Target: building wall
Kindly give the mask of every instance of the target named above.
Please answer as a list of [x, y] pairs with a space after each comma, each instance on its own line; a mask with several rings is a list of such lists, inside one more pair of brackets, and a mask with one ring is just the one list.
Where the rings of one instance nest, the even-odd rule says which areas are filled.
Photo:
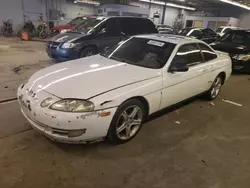
[[[37, 26], [39, 23], [39, 19], [41, 15], [42, 15], [45, 20], [47, 20], [48, 12], [50, 8], [54, 8], [61, 12], [66, 14], [65, 18], [63, 19], [59, 19], [55, 21], [55, 24], [60, 24], [65, 23], [79, 15], [93, 15], [96, 13], [95, 10], [96, 7], [94, 5], [80, 4], [74, 4], [73, 2], [69, 2], [65, 0], [0, 0], [0, 20], [4, 20], [11, 19], [13, 20], [13, 27], [14, 31], [16, 31], [20, 29], [23, 24], [24, 21], [30, 20]], [[46, 7], [48, 7], [47, 11]]]
[[[167, 25], [173, 26], [176, 18], [181, 10], [181, 9], [169, 7], [166, 7], [166, 11], [164, 20], [164, 24]], [[149, 18], [153, 20], [153, 17], [155, 13], [159, 13], [160, 17], [161, 18], [153, 22], [156, 24], [160, 24], [162, 20], [163, 12], [163, 8], [165, 8], [161, 5], [153, 4], [151, 4], [151, 7], [149, 13]], [[139, 6], [144, 8], [148, 8], [149, 10], [149, 3], [135, 1], [131, 1], [131, 5]]]
[[250, 13], [244, 13], [246, 14], [242, 14], [240, 17], [240, 27], [244, 28], [245, 29], [250, 29]]

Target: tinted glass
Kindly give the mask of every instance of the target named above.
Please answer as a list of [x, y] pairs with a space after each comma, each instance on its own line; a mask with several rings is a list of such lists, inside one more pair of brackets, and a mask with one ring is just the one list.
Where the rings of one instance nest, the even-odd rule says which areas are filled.
[[188, 36], [197, 37], [201, 37], [202, 34], [200, 30], [195, 30]]
[[86, 33], [92, 30], [96, 25], [100, 23], [103, 19], [93, 18], [89, 18], [91, 19], [87, 19], [84, 24], [79, 25], [79, 26], [78, 30], [81, 31], [85, 32]]
[[231, 43], [240, 44], [250, 45], [250, 33], [248, 32], [243, 32], [245, 31], [240, 32], [236, 31], [231, 31], [227, 33], [226, 34], [218, 40], [221, 42], [227, 42]]
[[122, 62], [123, 62], [134, 65], [148, 68], [157, 69], [161, 68], [165, 65], [171, 54], [176, 45], [171, 43], [142, 38], [133, 37], [125, 42], [121, 42], [117, 45], [108, 50], [101, 54], [102, 56]]
[[205, 61], [209, 61], [214, 59], [218, 57], [217, 56], [215, 52], [211, 50], [208, 46], [202, 43], [199, 43], [200, 48], [203, 55]]
[[138, 19], [138, 26], [140, 29], [142, 34], [153, 33], [158, 33], [158, 31], [155, 26], [153, 22], [147, 19]]
[[232, 30], [230, 28], [226, 28], [223, 32], [223, 33], [227, 33], [228, 32]]
[[138, 29], [137, 27], [137, 23], [135, 19], [125, 18], [124, 18], [120, 20], [120, 24], [121, 30], [124, 34], [131, 36], [129, 35], [134, 35], [139, 33], [140, 32], [136, 30]]
[[121, 32], [117, 26], [116, 18], [111, 18], [109, 19], [101, 25], [99, 29], [98, 28], [99, 32], [102, 32], [105, 28], [105, 33], [103, 34], [107, 35], [112, 36], [120, 35], [120, 31]]
[[181, 29], [178, 33], [180, 35], [186, 36], [192, 29], [193, 28], [183, 28], [185, 29]]
[[215, 31], [219, 33], [223, 30], [223, 28], [219, 28]]
[[204, 29], [202, 32], [204, 36], [209, 37], [211, 37], [215, 35], [214, 31], [213, 31], [209, 29]]
[[172, 62], [172, 64], [175, 64], [186, 65], [190, 67], [197, 64], [203, 61], [203, 59], [201, 55], [200, 50], [197, 45], [198, 44], [192, 43], [194, 44], [187, 44], [180, 47], [177, 53]]
[[[73, 19], [67, 24], [73, 25], [77, 25], [77, 21], [78, 22], [80, 21], [84, 19], [81, 17], [77, 17]], [[78, 23], [78, 24], [79, 24], [80, 23]]]

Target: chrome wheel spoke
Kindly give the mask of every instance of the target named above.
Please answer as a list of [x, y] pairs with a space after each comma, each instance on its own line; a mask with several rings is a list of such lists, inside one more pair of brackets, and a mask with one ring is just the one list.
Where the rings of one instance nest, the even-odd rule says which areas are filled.
[[130, 138], [131, 128], [132, 127], [128, 126], [126, 128], [126, 137], [127, 139]]
[[119, 128], [118, 126], [117, 133], [119, 134], [120, 133], [127, 127], [125, 121]]
[[140, 125], [141, 123], [141, 119], [133, 119], [131, 123], [131, 125]]
[[129, 116], [130, 118], [134, 119], [140, 109], [136, 106], [135, 106], [132, 112]]
[[142, 123], [142, 111], [139, 106], [134, 105], [132, 106], [130, 106], [127, 108], [121, 113], [119, 118], [117, 122], [117, 126], [116, 131], [117, 135], [120, 139], [125, 140], [129, 139], [135, 135], [138, 131]]
[[125, 121], [126, 121], [130, 118], [129, 117], [126, 111], [125, 111], [121, 114]]

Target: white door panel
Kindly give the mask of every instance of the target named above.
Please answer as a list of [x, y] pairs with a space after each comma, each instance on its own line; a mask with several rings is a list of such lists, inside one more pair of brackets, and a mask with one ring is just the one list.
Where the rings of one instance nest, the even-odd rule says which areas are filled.
[[170, 73], [166, 73], [163, 79], [163, 88], [162, 99], [161, 108], [163, 108], [177, 103], [196, 95], [200, 93], [204, 92], [206, 85], [206, 81], [203, 75], [204, 66], [197, 65], [197, 66], [192, 67], [186, 72]]

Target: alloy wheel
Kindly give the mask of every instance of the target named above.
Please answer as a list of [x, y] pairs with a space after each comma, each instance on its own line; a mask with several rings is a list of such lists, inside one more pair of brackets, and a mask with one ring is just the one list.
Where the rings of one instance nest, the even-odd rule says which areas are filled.
[[211, 89], [211, 93], [210, 93], [212, 98], [216, 98], [218, 95], [221, 89], [222, 85], [222, 81], [221, 77], [217, 77], [214, 82]]
[[127, 140], [134, 136], [138, 131], [140, 128], [142, 124], [142, 120], [143, 116], [142, 110], [138, 106], [134, 105], [132, 106], [130, 106], [123, 111], [119, 117], [117, 122], [116, 129], [117, 136], [122, 140]]

